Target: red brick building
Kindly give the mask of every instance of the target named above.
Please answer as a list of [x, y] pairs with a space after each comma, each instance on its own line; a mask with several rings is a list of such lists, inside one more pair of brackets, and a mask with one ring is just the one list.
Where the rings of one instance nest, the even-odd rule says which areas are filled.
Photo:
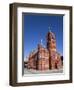
[[51, 32], [48, 32], [47, 35], [46, 39], [47, 41], [46, 49], [45, 46], [44, 48], [42, 44], [38, 44], [38, 46], [37, 50], [34, 51], [30, 53], [28, 60], [28, 63], [27, 68], [29, 69], [42, 70], [46, 70], [53, 69], [51, 70], [56, 69], [61, 69], [62, 68], [62, 64], [61, 55], [57, 52], [56, 47], [56, 41], [55, 34]]

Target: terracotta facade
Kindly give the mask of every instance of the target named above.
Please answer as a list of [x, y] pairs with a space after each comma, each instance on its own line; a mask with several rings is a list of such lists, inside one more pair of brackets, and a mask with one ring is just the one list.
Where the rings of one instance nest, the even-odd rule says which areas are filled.
[[28, 63], [27, 68], [29, 69], [42, 70], [47, 70], [52, 69], [50, 70], [57, 69], [61, 69], [62, 68], [62, 64], [61, 55], [57, 52], [56, 47], [56, 41], [55, 34], [51, 32], [48, 32], [46, 38], [47, 43], [46, 44], [46, 49], [42, 44], [38, 44], [38, 46], [37, 50], [34, 51], [30, 53], [28, 60]]

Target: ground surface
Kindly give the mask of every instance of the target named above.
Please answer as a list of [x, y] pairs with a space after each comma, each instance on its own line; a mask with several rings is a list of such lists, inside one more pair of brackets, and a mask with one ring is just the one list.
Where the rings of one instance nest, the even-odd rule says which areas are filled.
[[42, 71], [29, 69], [25, 68], [24, 70], [24, 74], [45, 74], [58, 73], [63, 73], [63, 70], [62, 69], [58, 70], [54, 69], [56, 70], [48, 70]]

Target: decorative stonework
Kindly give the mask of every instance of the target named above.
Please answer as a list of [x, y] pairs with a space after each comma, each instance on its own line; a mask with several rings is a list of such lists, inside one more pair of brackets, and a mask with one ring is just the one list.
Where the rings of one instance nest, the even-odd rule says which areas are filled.
[[42, 70], [47, 70], [52, 69], [50, 70], [57, 69], [61, 69], [63, 65], [62, 63], [61, 56], [57, 51], [56, 48], [56, 41], [55, 34], [50, 31], [50, 32], [47, 33], [47, 38], [46, 36], [47, 40], [47, 45], [45, 49], [42, 44], [38, 44], [38, 46], [37, 50], [30, 53], [28, 60], [27, 68], [29, 69]]

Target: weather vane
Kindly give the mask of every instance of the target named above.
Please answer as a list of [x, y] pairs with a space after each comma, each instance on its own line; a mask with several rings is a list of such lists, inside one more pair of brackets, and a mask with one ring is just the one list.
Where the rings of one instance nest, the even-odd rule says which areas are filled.
[[43, 44], [43, 40], [41, 38], [41, 46]]

